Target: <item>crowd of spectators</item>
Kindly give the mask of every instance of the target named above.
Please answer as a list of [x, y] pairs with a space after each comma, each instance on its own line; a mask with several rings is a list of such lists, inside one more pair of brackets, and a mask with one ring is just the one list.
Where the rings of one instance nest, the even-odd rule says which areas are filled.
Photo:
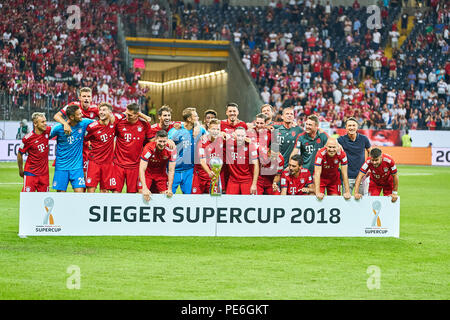
[[[355, 116], [363, 129], [450, 129], [448, 106], [450, 102], [450, 75], [448, 26], [449, 22], [449, 9], [445, 2], [432, 1], [431, 9], [423, 14], [416, 14], [414, 25], [426, 25], [423, 32], [413, 32], [402, 47], [398, 46], [399, 37], [406, 33], [408, 19], [403, 19], [399, 29], [397, 22], [400, 17], [400, 7], [391, 7], [395, 3], [386, 1], [381, 6], [381, 25], [369, 28], [370, 14], [355, 0], [352, 6], [347, 8], [333, 6], [328, 0], [324, 6], [313, 0], [299, 1], [272, 1], [268, 7], [243, 7], [226, 5], [213, 7], [192, 6], [176, 0], [172, 10], [177, 17], [174, 37], [192, 39], [230, 40], [241, 53], [243, 63], [260, 90], [262, 101], [276, 107], [279, 119], [283, 108], [293, 106], [301, 123], [311, 113], [319, 114], [321, 121], [329, 124], [333, 128], [342, 127], [347, 117]], [[392, 58], [388, 58], [383, 50], [386, 45], [392, 46]], [[419, 47], [422, 54], [416, 54]]]
[[[0, 5], [1, 18], [0, 23], [0, 91], [12, 95], [12, 100], [17, 101], [24, 97], [32, 99], [33, 105], [42, 106], [50, 97], [54, 100], [62, 102], [76, 100], [78, 88], [86, 86], [92, 88], [94, 95], [101, 94], [112, 96], [135, 98], [145, 95], [146, 90], [138, 85], [140, 74], [138, 70], [124, 70], [117, 42], [117, 13], [125, 14], [138, 10], [139, 6], [137, 1], [92, 0], [77, 2], [75, 9], [71, 8], [72, 2], [63, 0], [1, 0]], [[152, 11], [152, 6], [148, 5], [143, 8]]]

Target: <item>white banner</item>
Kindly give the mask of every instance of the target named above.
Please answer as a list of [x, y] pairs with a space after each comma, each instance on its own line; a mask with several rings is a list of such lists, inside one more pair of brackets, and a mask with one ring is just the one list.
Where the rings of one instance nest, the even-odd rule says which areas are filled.
[[[20, 147], [20, 145], [22, 141], [20, 140], [0, 140], [0, 161], [16, 161], [17, 159], [17, 154]], [[56, 147], [56, 140], [50, 140], [49, 143], [49, 160], [53, 160], [55, 159]], [[24, 159], [28, 158], [25, 154]]]
[[435, 166], [450, 166], [450, 148], [432, 148], [432, 165]]
[[206, 195], [175, 195], [170, 199], [156, 193], [149, 202], [145, 204], [141, 194], [101, 194], [49, 193], [21, 193], [20, 204], [19, 236], [40, 235], [61, 235], [84, 236], [110, 235], [187, 236], [274, 236], [399, 237], [400, 209], [400, 199], [393, 204], [390, 197], [365, 197], [358, 201], [352, 199], [347, 201], [342, 197], [330, 196], [321, 201], [312, 196], [254, 196], [224, 195], [217, 197]]

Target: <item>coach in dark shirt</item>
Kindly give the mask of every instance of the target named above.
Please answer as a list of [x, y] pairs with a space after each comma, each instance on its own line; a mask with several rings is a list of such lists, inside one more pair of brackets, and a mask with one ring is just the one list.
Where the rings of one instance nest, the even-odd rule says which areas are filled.
[[[350, 117], [345, 124], [347, 134], [338, 138], [338, 141], [344, 150], [347, 156], [348, 162], [348, 176], [350, 189], [350, 193], [352, 193], [355, 184], [356, 178], [362, 165], [364, 164], [365, 160], [365, 149], [369, 154], [371, 146], [370, 142], [367, 136], [364, 135], [357, 132], [358, 128], [358, 122], [354, 117]], [[364, 187], [362, 182], [360, 189], [360, 194], [364, 194]]]

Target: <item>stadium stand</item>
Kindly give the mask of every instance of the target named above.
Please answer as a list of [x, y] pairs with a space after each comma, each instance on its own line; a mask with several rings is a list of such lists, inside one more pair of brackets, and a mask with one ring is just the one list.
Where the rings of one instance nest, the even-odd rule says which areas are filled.
[[[209, 5], [179, 1], [164, 2], [152, 1], [107, 1], [93, 0], [82, 3], [82, 28], [68, 32], [65, 25], [70, 14], [63, 10], [68, 4], [64, 0], [43, 1], [20, 1], [11, 7], [12, 0], [7, 0], [0, 9], [4, 18], [0, 23], [0, 103], [7, 99], [20, 108], [27, 104], [46, 109], [49, 105], [55, 110], [68, 101], [76, 99], [76, 87], [91, 86], [96, 93], [145, 99], [146, 91], [136, 83], [140, 76], [138, 71], [124, 69], [117, 43], [117, 14], [121, 14], [127, 35], [198, 40], [230, 40], [240, 52], [242, 61], [261, 93], [262, 100], [276, 107], [278, 120], [283, 107], [294, 106], [297, 118], [301, 123], [311, 112], [320, 115], [320, 121], [329, 123], [331, 128], [341, 128], [349, 116], [357, 117], [362, 129], [450, 129], [448, 106], [450, 101], [449, 73], [449, 9], [445, 1], [431, 1], [429, 8], [417, 9], [416, 15], [406, 20], [408, 28], [404, 30], [403, 9], [394, 1], [388, 7], [381, 5], [381, 29], [368, 28], [370, 14], [356, 2], [350, 7], [317, 4], [313, 1], [272, 1], [266, 7], [230, 6], [226, 0]], [[398, 49], [393, 48], [392, 38], [398, 41]]]
[[91, 87], [94, 95], [99, 94], [131, 98], [141, 98], [145, 96], [146, 90], [138, 86], [139, 72], [132, 70], [124, 70], [117, 42], [117, 13], [132, 13], [137, 7], [138, 1], [102, 1], [98, 0], [84, 1], [79, 4], [80, 14], [80, 27], [76, 27], [76, 19], [71, 21], [71, 12], [65, 10], [70, 4], [63, 0], [43, 1], [17, 1], [7, 0], [2, 2], [0, 10], [2, 17], [0, 24], [0, 103], [12, 105], [16, 109], [23, 109], [31, 106], [39, 111], [49, 108], [57, 111], [64, 104], [77, 99], [77, 89], [84, 86]]
[[[443, 1], [436, 12], [436, 6], [424, 11], [423, 23], [416, 22], [407, 39], [399, 50], [394, 49], [394, 56], [388, 58], [383, 49], [392, 41], [392, 32], [403, 31], [401, 24], [397, 25], [402, 11], [400, 6], [392, 7], [381, 6], [382, 25], [378, 31], [367, 27], [371, 13], [355, 4], [351, 7], [332, 6], [328, 3], [324, 6], [308, 1], [298, 4], [294, 1], [284, 2], [273, 2], [266, 7], [228, 6], [194, 6], [181, 4], [172, 7], [177, 23], [173, 33], [175, 38], [194, 39], [231, 40], [240, 51], [243, 63], [260, 89], [263, 101], [276, 107], [279, 119], [282, 109], [287, 106], [294, 106], [298, 120], [302, 123], [309, 114], [318, 113], [321, 121], [329, 122], [332, 128], [342, 127], [347, 117], [355, 116], [363, 129], [448, 129], [449, 119], [448, 107], [449, 101], [448, 23], [449, 15], [448, 8]], [[410, 72], [417, 77], [424, 62], [427, 75], [434, 69], [438, 76], [445, 78], [440, 83], [441, 94], [437, 95], [438, 81], [427, 83], [418, 93], [419, 86], [415, 84], [412, 95], [407, 77]], [[421, 55], [428, 56], [430, 60], [416, 63], [408, 60]], [[424, 47], [412, 49], [405, 47], [409, 44], [423, 43]], [[416, 37], [432, 37], [432, 42], [416, 41]], [[419, 100], [414, 99], [416, 93], [422, 95]]]

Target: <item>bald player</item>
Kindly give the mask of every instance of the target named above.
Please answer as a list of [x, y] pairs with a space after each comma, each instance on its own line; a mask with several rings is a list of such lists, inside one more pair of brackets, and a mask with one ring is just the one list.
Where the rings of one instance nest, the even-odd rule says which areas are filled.
[[316, 155], [314, 166], [314, 180], [316, 196], [319, 200], [323, 200], [326, 191], [327, 195], [341, 195], [341, 183], [339, 170], [339, 166], [341, 166], [342, 177], [345, 191], [343, 195], [346, 200], [350, 199], [351, 196], [349, 187], [347, 162], [347, 157], [344, 151], [338, 147], [337, 139], [329, 137], [324, 148], [319, 149]]

